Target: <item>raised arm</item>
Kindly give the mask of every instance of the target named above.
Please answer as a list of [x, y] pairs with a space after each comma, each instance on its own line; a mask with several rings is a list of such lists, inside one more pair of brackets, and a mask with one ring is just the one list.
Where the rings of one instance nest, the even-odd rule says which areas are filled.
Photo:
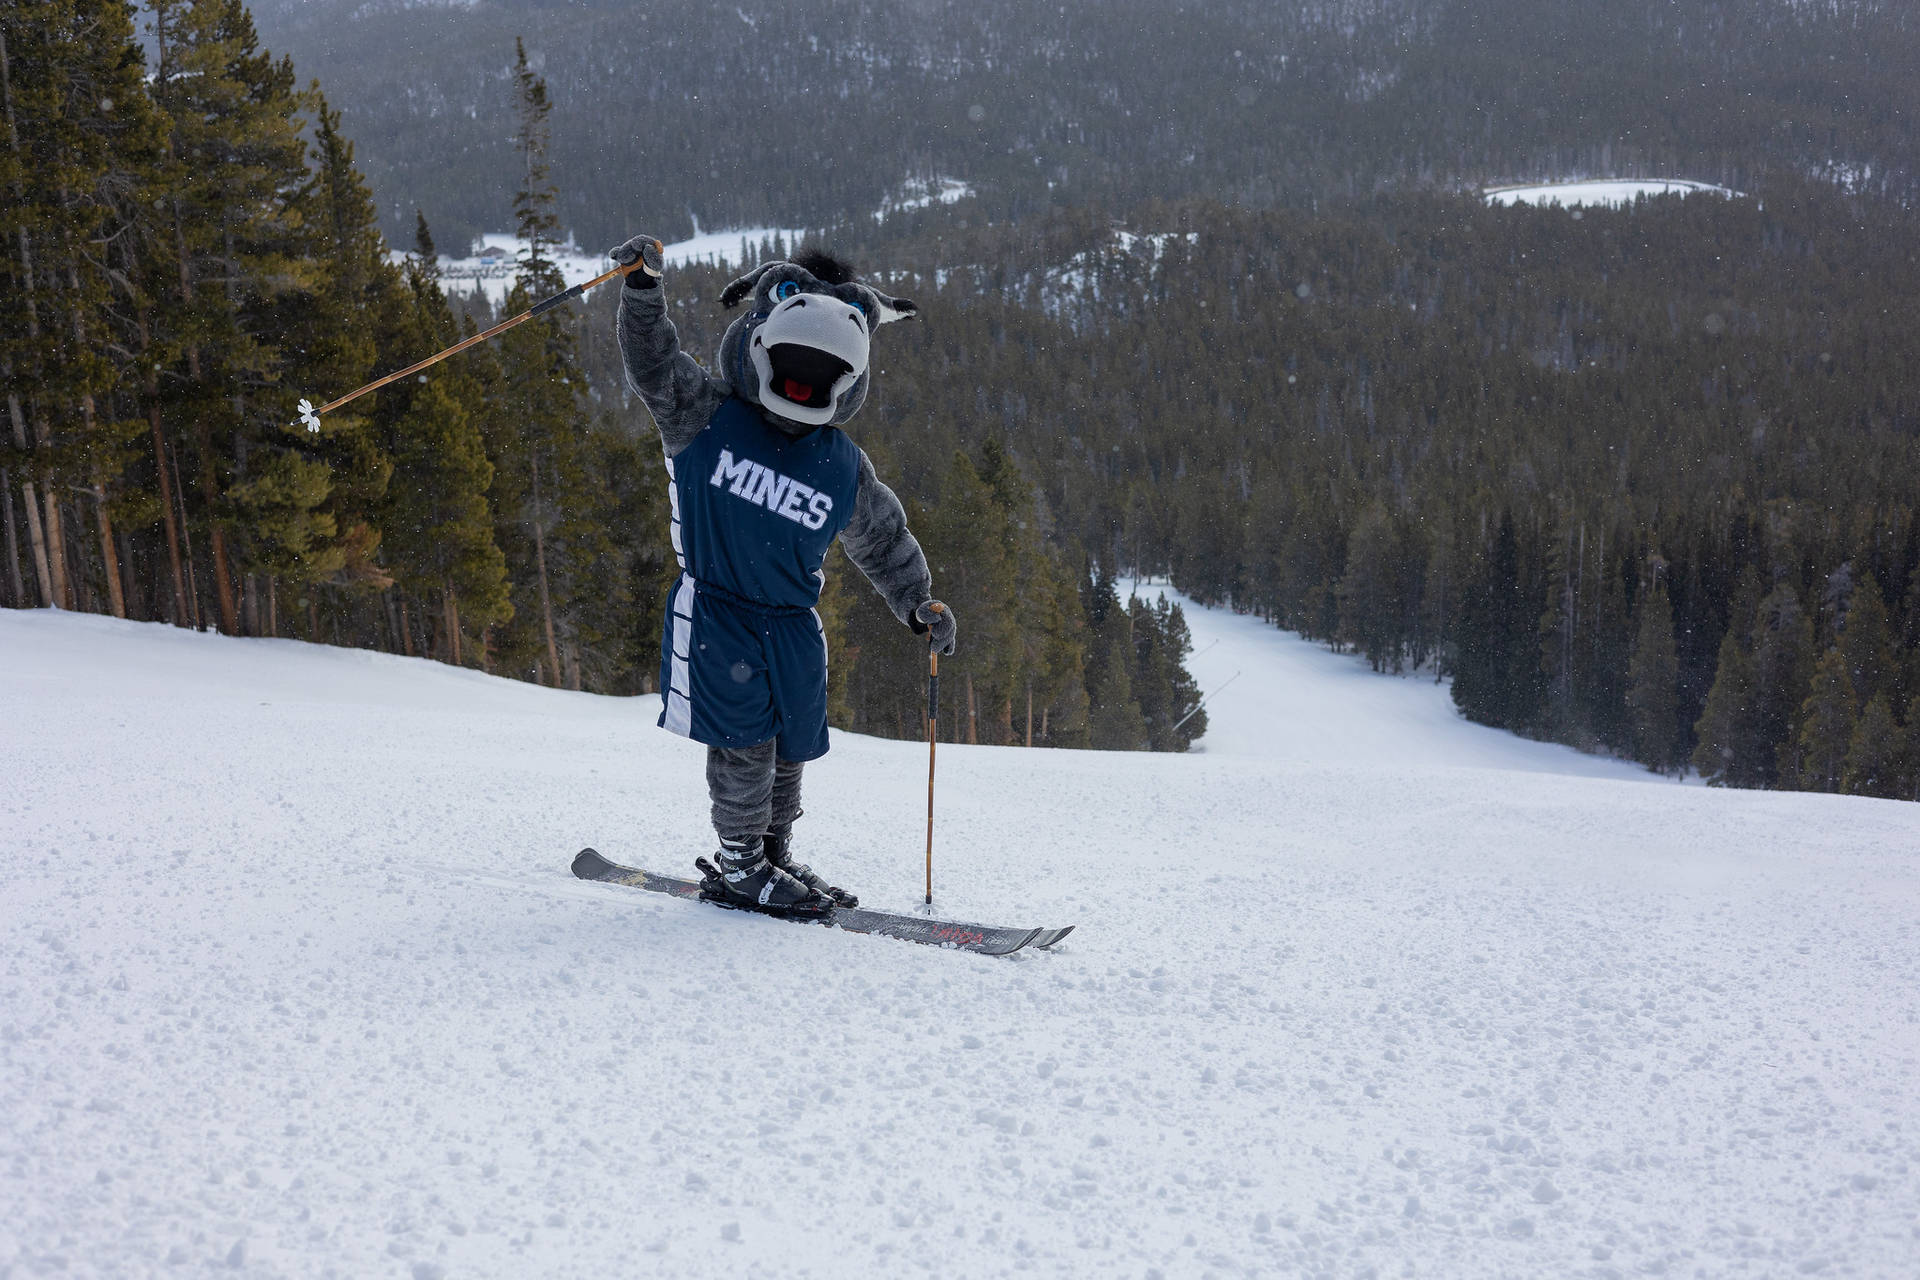
[[621, 288], [616, 330], [628, 385], [643, 401], [654, 419], [669, 459], [678, 454], [699, 434], [728, 393], [725, 383], [711, 377], [681, 348], [677, 332], [666, 311], [658, 241], [650, 237], [636, 237], [609, 253], [622, 266], [639, 258], [642, 267], [629, 272]]

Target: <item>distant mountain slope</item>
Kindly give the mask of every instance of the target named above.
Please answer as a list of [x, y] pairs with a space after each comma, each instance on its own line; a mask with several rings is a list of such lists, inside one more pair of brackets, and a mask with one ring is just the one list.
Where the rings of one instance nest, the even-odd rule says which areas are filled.
[[1757, 172], [1780, 166], [1903, 191], [1913, 186], [1920, 101], [1920, 21], [1904, 5], [1628, 0], [1599, 5], [1542, 5], [1533, 0], [1373, 0], [1293, 6], [1262, 0], [1127, 0], [1066, 6], [1023, 0], [757, 0], [713, 6], [598, 0], [562, 5], [523, 0], [407, 5], [338, 0], [262, 0], [254, 7], [265, 40], [320, 80], [344, 115], [394, 234], [410, 233], [412, 207], [424, 206], [445, 240], [499, 226], [513, 194], [507, 68], [520, 35], [556, 98], [554, 159], [565, 224], [590, 246], [642, 227], [675, 239], [704, 226], [817, 225], [873, 210], [904, 178], [948, 175], [975, 185], [982, 214], [1001, 220], [1055, 200], [1129, 207], [1145, 199], [1200, 194], [1259, 203], [1304, 200], [1391, 184], [1582, 176], [1683, 176], [1747, 187]]

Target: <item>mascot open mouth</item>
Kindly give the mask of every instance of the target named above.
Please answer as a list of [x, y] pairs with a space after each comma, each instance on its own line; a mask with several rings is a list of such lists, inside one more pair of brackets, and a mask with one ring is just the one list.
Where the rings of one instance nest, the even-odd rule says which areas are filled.
[[795, 404], [810, 408], [825, 408], [832, 404], [834, 386], [840, 378], [852, 372], [852, 366], [836, 356], [809, 346], [782, 342], [766, 349], [771, 370], [770, 387], [779, 396]]

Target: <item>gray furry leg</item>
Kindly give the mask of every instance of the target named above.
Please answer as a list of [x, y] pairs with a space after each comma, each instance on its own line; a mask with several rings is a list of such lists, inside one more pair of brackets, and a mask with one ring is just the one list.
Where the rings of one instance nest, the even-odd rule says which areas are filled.
[[800, 815], [801, 779], [805, 763], [776, 759], [771, 796], [771, 822], [768, 830], [784, 835], [789, 832], [794, 822]]
[[[770, 827], [775, 779], [775, 744], [771, 741], [748, 748], [727, 748], [709, 747], [706, 771], [712, 805], [712, 823], [723, 844], [739, 849], [755, 846]], [[794, 793], [797, 798], [797, 777]]]

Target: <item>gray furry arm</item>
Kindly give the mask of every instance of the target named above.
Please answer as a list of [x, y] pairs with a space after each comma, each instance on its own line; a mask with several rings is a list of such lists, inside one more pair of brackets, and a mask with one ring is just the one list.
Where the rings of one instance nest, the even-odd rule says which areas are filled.
[[635, 271], [621, 287], [616, 331], [629, 388], [643, 400], [655, 421], [668, 459], [678, 455], [706, 426], [713, 413], [728, 393], [724, 384], [711, 377], [681, 349], [676, 328], [666, 313], [664, 290], [657, 281], [644, 288], [635, 288], [631, 281], [642, 273]]
[[858, 492], [853, 517], [841, 537], [847, 555], [873, 585], [898, 620], [909, 625], [914, 608], [931, 598], [931, 575], [922, 549], [907, 527], [904, 508], [892, 490], [878, 479], [870, 460], [863, 450], [860, 455]]

